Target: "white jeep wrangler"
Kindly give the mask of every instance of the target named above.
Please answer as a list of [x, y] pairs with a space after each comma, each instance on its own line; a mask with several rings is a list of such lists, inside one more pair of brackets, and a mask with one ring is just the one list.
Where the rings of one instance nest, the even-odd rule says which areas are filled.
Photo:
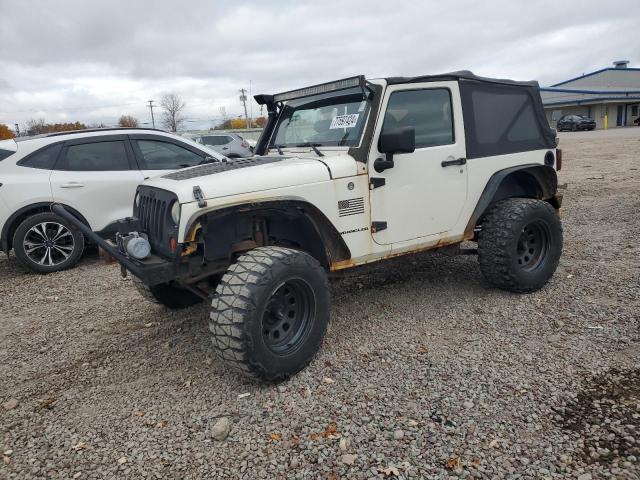
[[[77, 220], [75, 225], [119, 260], [125, 273], [129, 270], [144, 297], [172, 308], [182, 308], [211, 298], [210, 330], [216, 352], [225, 363], [249, 375], [266, 380], [284, 379], [305, 367], [320, 347], [329, 319], [328, 273], [382, 260], [470, 240], [477, 241], [480, 267], [488, 283], [517, 293], [539, 290], [555, 272], [562, 250], [562, 229], [558, 213], [562, 198], [557, 192], [557, 171], [562, 163], [555, 133], [546, 123], [537, 83], [481, 78], [464, 71], [441, 75], [367, 80], [360, 76], [274, 95], [257, 95], [256, 100], [267, 107], [269, 120], [251, 158], [192, 167], [148, 180], [138, 187], [132, 218], [121, 220], [117, 246], [92, 236], [90, 230]], [[74, 217], [57, 204], [52, 209], [72, 222]]]

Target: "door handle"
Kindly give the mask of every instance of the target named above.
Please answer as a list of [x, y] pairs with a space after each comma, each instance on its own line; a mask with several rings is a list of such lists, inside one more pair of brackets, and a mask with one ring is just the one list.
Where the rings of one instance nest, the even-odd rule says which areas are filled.
[[452, 166], [457, 165], [464, 165], [467, 163], [467, 159], [463, 157], [461, 157], [461, 158], [449, 160], [445, 160], [441, 162], [441, 166], [444, 167]]
[[60, 185], [60, 188], [79, 188], [84, 187], [84, 184], [82, 184], [78, 182], [71, 182], [64, 184]]

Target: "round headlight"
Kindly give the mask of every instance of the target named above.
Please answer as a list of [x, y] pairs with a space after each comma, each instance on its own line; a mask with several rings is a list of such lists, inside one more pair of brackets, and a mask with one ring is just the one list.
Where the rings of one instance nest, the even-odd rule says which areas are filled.
[[172, 206], [171, 211], [171, 217], [173, 221], [176, 225], [178, 225], [180, 220], [180, 205], [178, 201], [175, 201]]

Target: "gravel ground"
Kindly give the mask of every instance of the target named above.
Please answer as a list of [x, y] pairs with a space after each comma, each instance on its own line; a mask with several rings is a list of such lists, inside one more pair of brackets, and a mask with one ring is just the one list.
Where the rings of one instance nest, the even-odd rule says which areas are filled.
[[41, 277], [24, 271], [14, 258], [0, 260], [0, 426], [0, 478], [547, 478], [640, 479], [640, 247], [640, 163], [638, 159], [640, 129], [561, 134], [564, 162], [560, 183], [568, 183], [565, 199], [565, 250], [555, 277], [541, 292], [520, 296], [489, 288], [482, 278], [475, 257], [429, 254], [398, 260], [333, 283], [332, 323], [319, 357], [304, 371], [281, 385], [258, 385], [225, 370], [214, 357], [207, 334], [205, 305], [174, 313], [140, 300], [129, 279], [121, 280], [117, 266], [105, 264], [93, 253], [75, 270]]

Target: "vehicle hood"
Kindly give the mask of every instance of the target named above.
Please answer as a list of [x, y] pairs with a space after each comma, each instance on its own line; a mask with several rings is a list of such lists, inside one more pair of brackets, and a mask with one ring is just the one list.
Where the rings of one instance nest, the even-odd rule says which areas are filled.
[[164, 189], [176, 193], [181, 204], [194, 201], [193, 188], [199, 186], [205, 199], [209, 199], [326, 181], [347, 176], [354, 176], [357, 172], [355, 160], [348, 155], [337, 155], [313, 158], [314, 157], [270, 155], [239, 159], [226, 162], [216, 162], [180, 170], [146, 180], [143, 185]]

